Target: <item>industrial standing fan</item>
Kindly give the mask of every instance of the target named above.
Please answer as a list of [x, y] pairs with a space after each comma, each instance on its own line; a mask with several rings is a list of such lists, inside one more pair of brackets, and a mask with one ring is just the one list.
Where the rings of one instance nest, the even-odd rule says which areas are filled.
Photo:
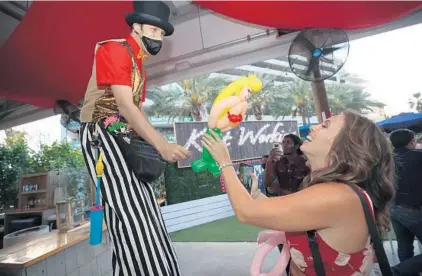
[[316, 82], [320, 82], [333, 76], [343, 67], [348, 56], [349, 50], [349, 40], [345, 31], [340, 29], [303, 29], [296, 37], [290, 45], [288, 56], [289, 65], [293, 73], [300, 78], [306, 81]]

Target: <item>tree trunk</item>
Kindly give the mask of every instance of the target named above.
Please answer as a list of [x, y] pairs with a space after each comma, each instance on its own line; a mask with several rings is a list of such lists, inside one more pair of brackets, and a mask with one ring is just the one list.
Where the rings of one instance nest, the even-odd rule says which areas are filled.
[[304, 105], [301, 105], [300, 109], [300, 113], [302, 118], [302, 124], [305, 125], [306, 125], [307, 119], [306, 115], [306, 111]]
[[309, 107], [307, 102], [306, 105], [304, 112], [305, 111], [306, 120], [308, 125], [310, 125], [309, 111]]
[[302, 121], [303, 125], [306, 125], [307, 121], [306, 117], [302, 112]]
[[257, 119], [255, 120], [260, 120], [258, 121], [262, 120], [262, 114], [263, 116], [261, 106], [255, 106], [253, 109], [255, 118]]
[[192, 108], [190, 113], [191, 113], [194, 120], [195, 121], [202, 121], [202, 114], [201, 110], [202, 106], [200, 105], [194, 105]]

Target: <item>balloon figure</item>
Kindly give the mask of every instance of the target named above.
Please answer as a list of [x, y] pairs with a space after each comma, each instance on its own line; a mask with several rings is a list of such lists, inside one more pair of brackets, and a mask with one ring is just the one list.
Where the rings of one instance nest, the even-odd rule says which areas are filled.
[[[221, 139], [223, 137], [223, 133], [239, 126], [245, 116], [248, 106], [247, 101], [251, 94], [259, 92], [262, 88], [262, 82], [258, 79], [256, 75], [250, 75], [247, 77], [240, 77], [221, 90], [214, 102], [210, 112], [206, 133], [209, 134], [211, 129], [215, 131]], [[199, 159], [192, 162], [191, 165], [194, 172], [202, 172], [208, 170], [212, 175], [216, 177], [220, 176], [220, 171], [219, 166], [205, 147], [202, 147], [202, 157]]]
[[[250, 268], [250, 276], [281, 276], [285, 275], [285, 271], [289, 263], [290, 257], [290, 252], [289, 254], [290, 247], [286, 239], [285, 232], [270, 230], [266, 230], [259, 233], [257, 241], [260, 246], [258, 250], [255, 255]], [[282, 251], [275, 265], [270, 272], [266, 273], [261, 273], [261, 267], [263, 263], [266, 256], [279, 244], [284, 244]]]

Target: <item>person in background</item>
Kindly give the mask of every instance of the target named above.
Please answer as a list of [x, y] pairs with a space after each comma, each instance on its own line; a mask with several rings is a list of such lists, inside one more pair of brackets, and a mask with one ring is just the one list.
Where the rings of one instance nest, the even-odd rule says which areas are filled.
[[401, 263], [393, 268], [395, 275], [401, 275], [418, 276], [422, 269], [422, 255], [414, 256], [414, 243], [415, 237], [422, 243], [422, 213], [421, 209], [422, 205], [422, 151], [416, 150], [415, 133], [407, 129], [400, 129], [392, 132], [390, 136], [390, 140], [394, 148], [394, 156], [396, 164], [397, 180], [396, 182], [397, 190], [391, 215], [392, 225], [397, 238], [398, 248], [398, 256]]
[[[317, 243], [325, 276], [333, 276], [370, 275], [374, 259], [371, 241], [362, 204], [366, 204], [373, 213], [378, 229], [387, 230], [390, 224], [390, 207], [395, 193], [394, 184], [394, 161], [389, 143], [375, 123], [361, 115], [347, 110], [341, 115], [331, 117], [319, 125], [313, 126], [307, 141], [301, 147], [309, 162], [311, 171], [305, 178], [299, 191], [285, 196], [268, 198], [258, 191], [249, 194], [237, 177], [227, 147], [215, 132], [203, 136], [203, 145], [220, 165], [221, 172], [230, 201], [236, 216], [240, 222], [268, 229], [285, 232], [290, 246], [291, 259], [290, 266], [290, 276], [313, 276], [317, 275], [309, 243]], [[313, 236], [308, 240], [306, 231], [311, 231]], [[352, 187], [364, 198], [363, 203]]]
[[267, 188], [267, 196], [281, 196], [290, 194], [297, 191], [304, 177], [309, 173], [309, 169], [306, 165], [306, 160], [300, 148], [302, 141], [297, 135], [289, 134], [283, 137], [281, 148], [279, 146], [274, 148], [271, 152], [267, 161], [264, 177], [264, 183]]
[[422, 138], [420, 135], [417, 139], [415, 136], [415, 142], [416, 140], [415, 145], [416, 143], [415, 148], [416, 149], [420, 149], [418, 150], [422, 149]]
[[258, 178], [258, 187], [263, 194], [266, 194], [266, 187], [264, 183], [264, 177], [266, 165], [269, 155], [263, 155], [261, 159], [261, 165], [262, 171], [259, 173]]

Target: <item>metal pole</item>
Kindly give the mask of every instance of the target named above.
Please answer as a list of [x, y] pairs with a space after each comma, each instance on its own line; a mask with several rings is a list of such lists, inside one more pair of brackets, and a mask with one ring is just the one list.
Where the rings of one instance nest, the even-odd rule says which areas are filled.
[[322, 111], [321, 103], [317, 87], [315, 87], [314, 83], [311, 83], [311, 87], [314, 101], [316, 115], [318, 120], [318, 123], [322, 123], [323, 122]]
[[[321, 82], [312, 82], [311, 85], [313, 95], [315, 103], [315, 109], [317, 114], [318, 122], [321, 123], [326, 119], [330, 117], [331, 117], [331, 115], [328, 104], [328, 100], [324, 81], [319, 81]], [[318, 69], [313, 72], [316, 79], [321, 77], [320, 70]]]

